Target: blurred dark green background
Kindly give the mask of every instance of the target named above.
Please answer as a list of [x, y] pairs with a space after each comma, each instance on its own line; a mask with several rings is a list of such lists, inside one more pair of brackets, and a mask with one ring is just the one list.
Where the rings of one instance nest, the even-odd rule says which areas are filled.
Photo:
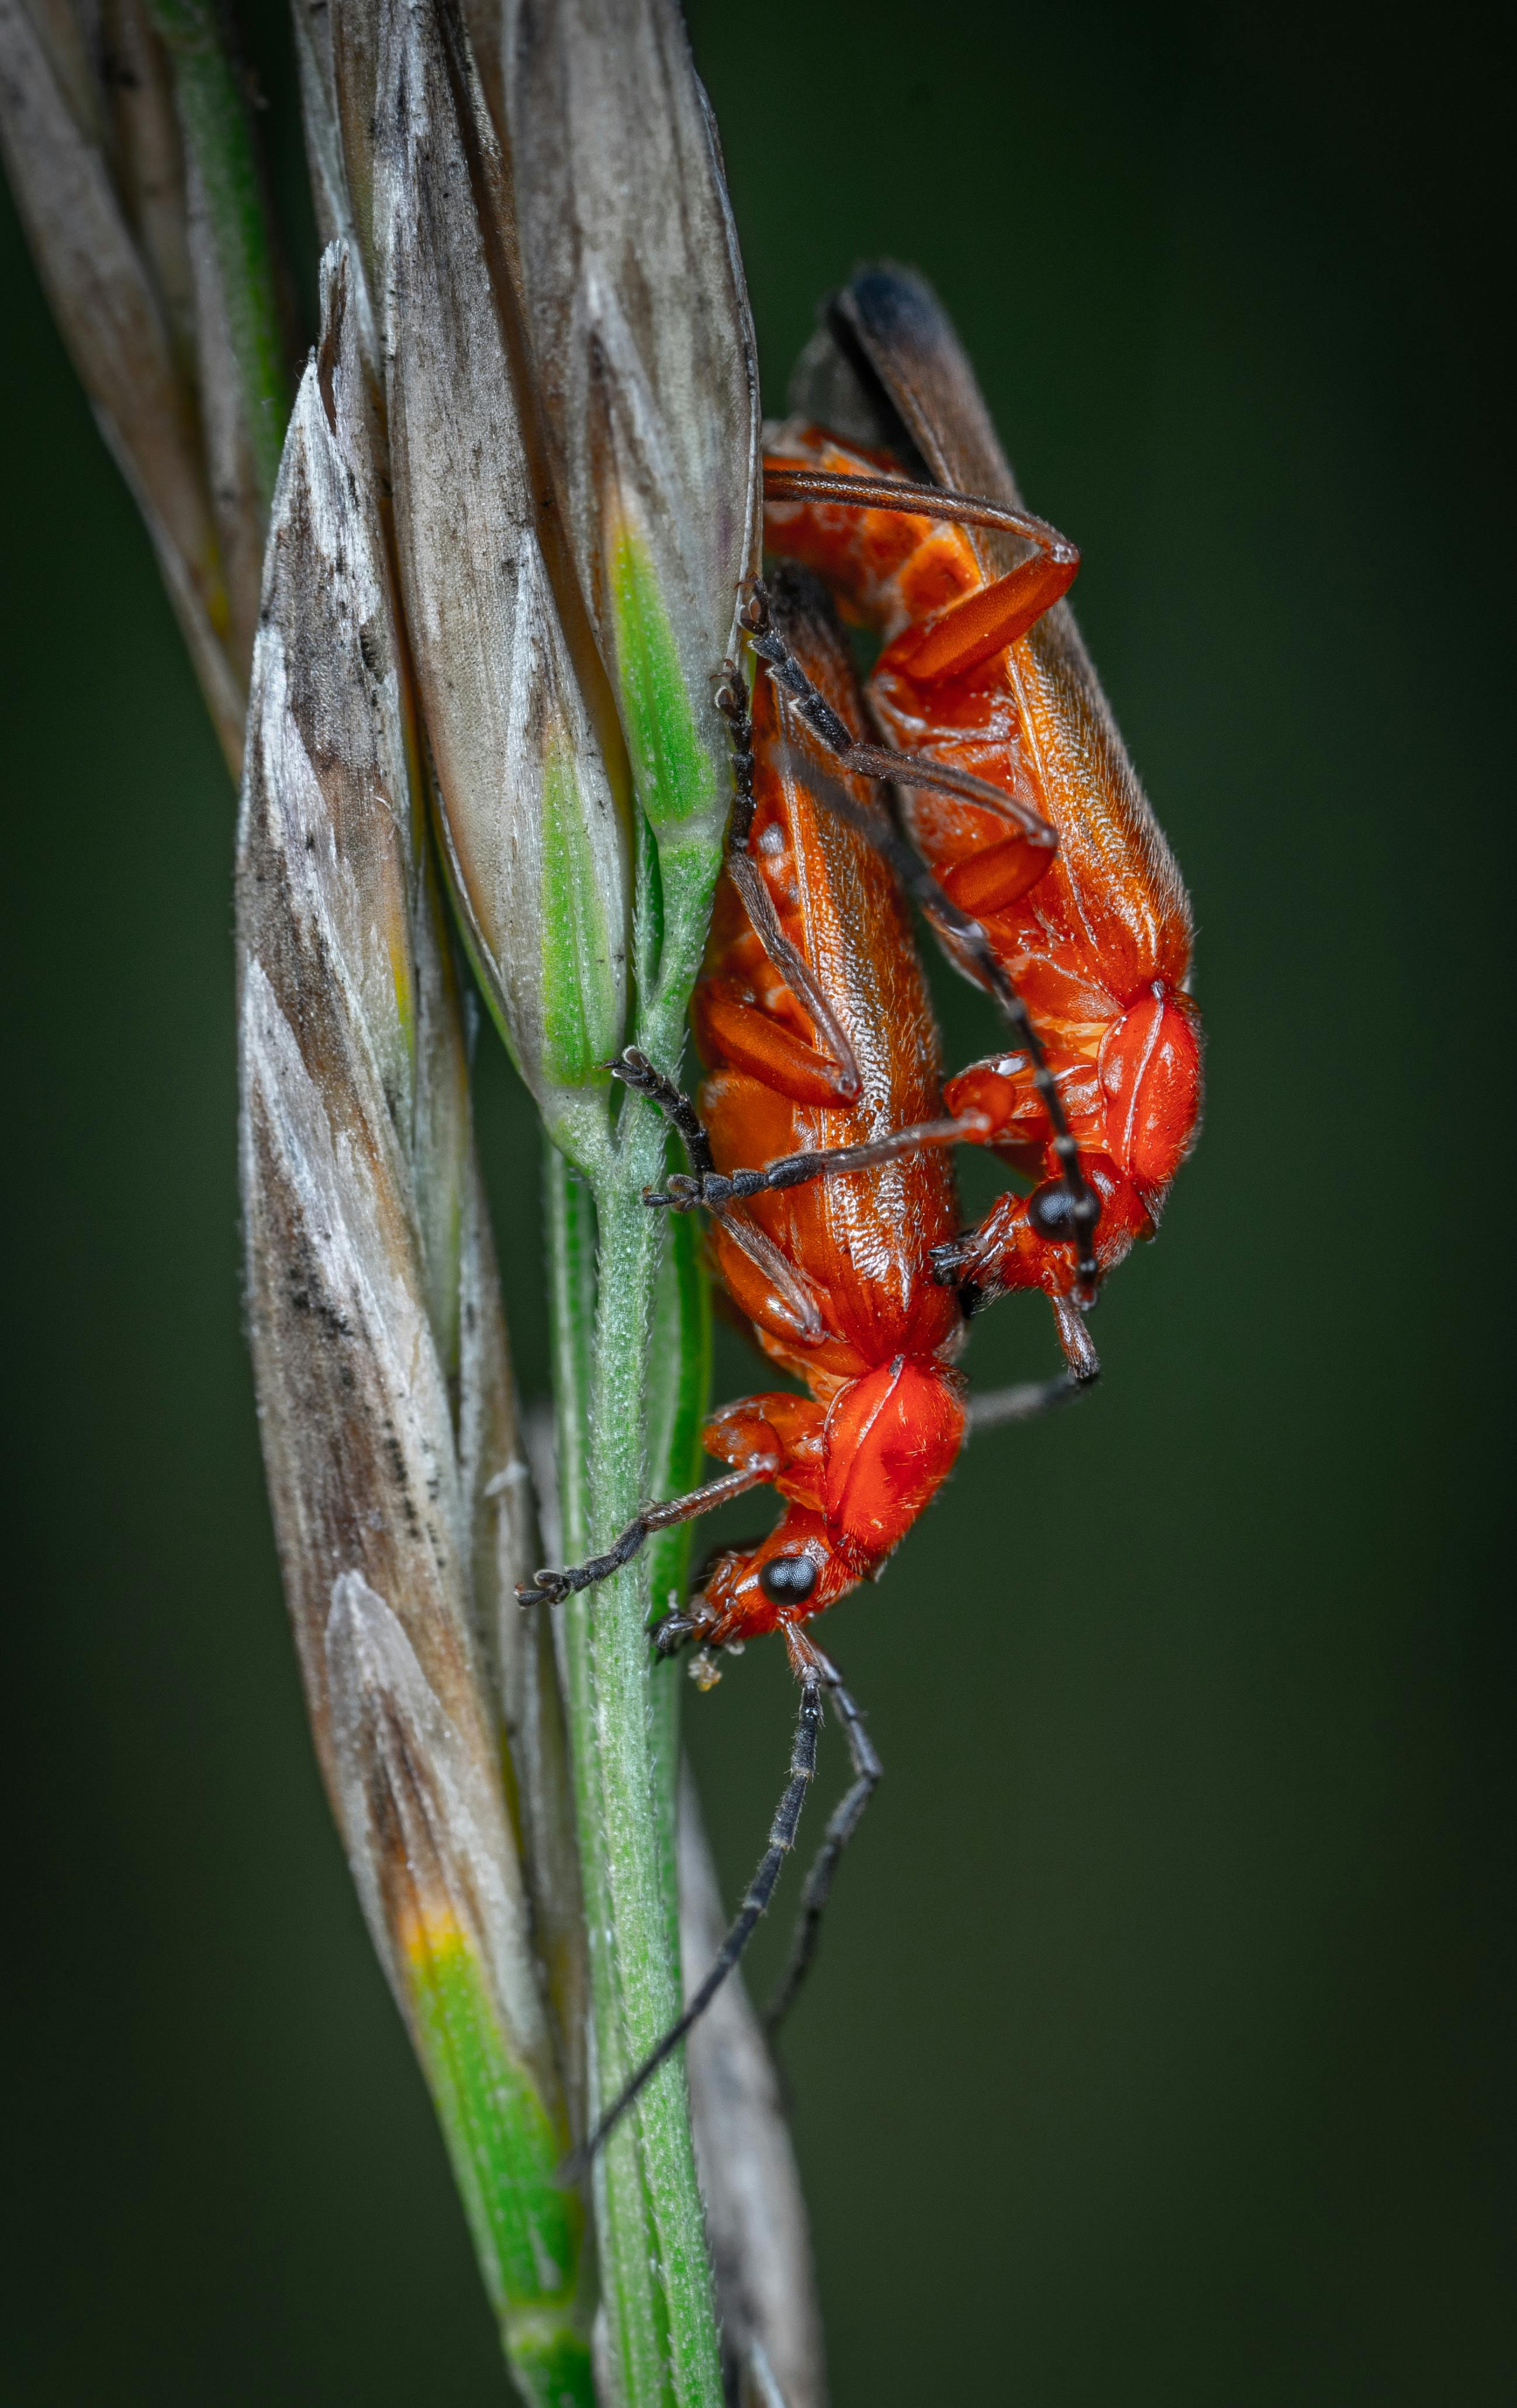
[[[1496, 259], [1505, 129], [1474, 20], [1442, 10], [1403, 49], [1369, 9], [845, 6], [742, 12], [699, 0], [693, 31], [723, 131], [773, 407], [818, 294], [871, 253], [918, 263], [954, 309], [1031, 500], [1084, 547], [1078, 604], [1112, 700], [1195, 893], [1210, 1078], [1208, 1128], [1156, 1246], [1123, 1272], [1099, 1314], [1108, 1384], [1077, 1416], [981, 1440], [884, 1584], [828, 1625], [889, 1766], [788, 2046], [839, 2408], [1001, 2399], [1034, 2408], [1340, 2408], [1511, 2400], [1511, 1650], [1505, 1583], [1509, 828], [1511, 556]], [[238, 1313], [230, 901], [233, 802], [137, 523], [52, 335], [7, 208], [5, 219], [6, 1130], [7, 1826], [11, 2308], [0, 2395], [18, 2403], [488, 2403], [504, 2396], [493, 2335], [420, 2084], [365, 1943], [308, 1754], [268, 1533]], [[760, 1647], [687, 1716], [726, 1884], [747, 1876], [778, 1791], [789, 1709], [783, 1659]], [[495, 1061], [484, 1095], [523, 1386], [547, 1384], [531, 1124]], [[1030, 1301], [980, 1325], [971, 1367], [986, 1383], [1049, 1362], [1049, 1329]], [[273, 0], [253, 25], [284, 191], [299, 180]], [[951, 1060], [995, 1041], [965, 988], [943, 992]], [[753, 1377], [735, 1340], [718, 1369], [723, 1395]]]

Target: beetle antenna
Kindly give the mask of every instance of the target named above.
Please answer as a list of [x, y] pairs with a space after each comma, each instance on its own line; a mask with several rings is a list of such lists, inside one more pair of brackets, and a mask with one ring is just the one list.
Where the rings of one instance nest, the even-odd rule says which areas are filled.
[[766, 2033], [771, 2037], [790, 2010], [813, 1961], [820, 1934], [820, 1926], [842, 1852], [855, 1832], [884, 1770], [868, 1737], [860, 1710], [832, 1663], [813, 1642], [806, 1642], [814, 1655], [846, 1739], [855, 1778], [827, 1824], [823, 1841], [807, 1874], [787, 1967], [761, 2015]]
[[771, 1827], [768, 1845], [714, 1963], [684, 2010], [629, 2079], [583, 2143], [565, 2162], [558, 2178], [565, 2188], [578, 2184], [601, 2147], [653, 2074], [688, 2033], [739, 1960], [774, 1892], [787, 1856], [794, 1849], [805, 1799], [815, 1774], [823, 1713], [823, 1672], [809, 1662], [802, 1676], [800, 1703], [787, 1783]]

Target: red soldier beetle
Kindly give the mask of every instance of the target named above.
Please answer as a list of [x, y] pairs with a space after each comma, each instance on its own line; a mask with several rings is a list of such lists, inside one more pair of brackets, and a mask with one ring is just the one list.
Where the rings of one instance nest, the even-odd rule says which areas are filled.
[[[802, 1687], [788, 1784], [764, 1856], [719, 1957], [680, 2018], [603, 2116], [575, 2162], [581, 2168], [730, 1971], [774, 1891], [814, 1771], [823, 1698], [830, 1695], [847, 1738], [853, 1775], [806, 1883], [790, 1962], [766, 2020], [778, 2022], [806, 1972], [836, 1864], [881, 1773], [856, 1704], [805, 1625], [861, 1581], [876, 1575], [952, 1469], [967, 1426], [966, 1386], [955, 1365], [967, 1327], [959, 1290], [933, 1274], [934, 1251], [952, 1242], [960, 1225], [949, 1147], [984, 1130], [979, 1119], [941, 1116], [938, 1036], [870, 769], [839, 763], [837, 737], [861, 745], [862, 707], [852, 668], [823, 590], [804, 570], [781, 569], [764, 622], [806, 692], [798, 702], [758, 645], [751, 723], [741, 681], [733, 671], [718, 697], [734, 731], [736, 796], [729, 850], [691, 1016], [707, 1069], [698, 1108], [636, 1051], [612, 1065], [623, 1082], [657, 1101], [681, 1134], [693, 1168], [647, 1201], [711, 1211], [713, 1268], [762, 1351], [809, 1390], [761, 1392], [718, 1411], [703, 1432], [706, 1450], [732, 1469], [690, 1495], [646, 1508], [606, 1553], [569, 1570], [541, 1571], [517, 1593], [527, 1606], [587, 1587], [631, 1559], [652, 1530], [688, 1520], [761, 1484], [777, 1490], [785, 1507], [775, 1530], [754, 1545], [720, 1551], [692, 1598], [667, 1612], [651, 1633], [662, 1655], [696, 1642], [693, 1670], [705, 1685], [715, 1674], [709, 1652], [778, 1628]], [[987, 1418], [1036, 1410], [1042, 1390], [1013, 1391]]]
[[[844, 404], [781, 431], [765, 475], [772, 547], [823, 572], [840, 605], [885, 637], [868, 695], [891, 745], [872, 745], [841, 652], [782, 577], [778, 611], [756, 587], [742, 614], [756, 658], [753, 749], [735, 679], [720, 697], [737, 736], [734, 842], [692, 1015], [710, 1073], [702, 1096], [709, 1122], [640, 1055], [623, 1055], [617, 1075], [659, 1101], [683, 1136], [693, 1167], [648, 1202], [713, 1211], [718, 1269], [763, 1347], [812, 1390], [748, 1398], [713, 1417], [704, 1440], [732, 1470], [690, 1496], [646, 1509], [604, 1555], [522, 1590], [525, 1603], [587, 1586], [630, 1558], [650, 1532], [767, 1484], [787, 1500], [779, 1526], [756, 1547], [722, 1553], [698, 1593], [654, 1627], [661, 1653], [696, 1638], [705, 1650], [779, 1627], [802, 1686], [791, 1774], [762, 1862], [717, 1960], [686, 2010], [604, 2116], [580, 2155], [586, 2160], [731, 1971], [773, 1893], [814, 1771], [824, 1690], [843, 1720], [855, 1775], [807, 1882], [790, 1965], [768, 2019], [787, 2007], [809, 1963], [834, 1869], [881, 1771], [852, 1698], [803, 1624], [882, 1564], [952, 1468], [967, 1419], [954, 1360], [972, 1305], [1012, 1287], [1040, 1286], [1052, 1298], [1067, 1375], [984, 1402], [983, 1422], [1023, 1416], [1080, 1390], [1099, 1369], [1082, 1321], [1099, 1278], [1155, 1227], [1169, 1182], [1194, 1140], [1201, 1095], [1188, 901], [1062, 599], [1080, 564], [1072, 545], [1024, 509], [952, 328], [924, 287], [895, 270], [862, 275], [834, 305], [821, 379]], [[936, 1038], [920, 970], [887, 864], [922, 903], [956, 965], [998, 1000], [1020, 1041], [950, 1082], [948, 1119], [917, 1118], [935, 1102]], [[933, 1233], [953, 1189], [942, 1145], [986, 1142], [1038, 1184], [1003, 1201], [968, 1235]], [[858, 1259], [839, 1198], [867, 1197], [878, 1240], [852, 1322], [841, 1309]], [[883, 1042], [890, 1072], [866, 1117], [865, 1032]], [[864, 966], [893, 966], [900, 989], [884, 1010], [866, 1009]], [[879, 1211], [886, 1170], [909, 1183], [913, 1207], [904, 1217]], [[803, 864], [853, 862], [852, 908], [837, 875], [814, 886]], [[902, 790], [909, 845], [870, 784]], [[870, 857], [888, 882], [866, 905]]]
[[[1092, 1377], [1099, 1366], [1076, 1311], [1138, 1240], [1154, 1234], [1173, 1176], [1195, 1140], [1201, 1099], [1200, 1026], [1188, 989], [1193, 924], [1178, 868], [1129, 763], [1064, 597], [1080, 564], [1074, 546], [1025, 509], [953, 329], [927, 287], [904, 270], [866, 269], [833, 302], [797, 375], [799, 414], [772, 435], [766, 467], [767, 545], [821, 573], [843, 611], [884, 638], [866, 693], [892, 748], [971, 776], [998, 794], [971, 800], [919, 785], [897, 765], [907, 830], [942, 894], [989, 943], [980, 946], [922, 895], [953, 961], [970, 978], [998, 993], [992, 955], [1033, 1021], [1063, 1111], [1052, 1113], [1037, 1046], [1003, 1050], [952, 1078], [944, 1095], [951, 1112], [984, 1116], [987, 1144], [1036, 1183], [1030, 1195], [1003, 1197], [978, 1229], [937, 1251], [939, 1272], [960, 1280], [971, 1303], [1020, 1287], [1049, 1294], [1073, 1374]], [[1080, 1182], [1099, 1204], [1093, 1261], [1079, 1225]], [[1060, 1117], [1077, 1142], [1079, 1180], [1073, 1179]]]

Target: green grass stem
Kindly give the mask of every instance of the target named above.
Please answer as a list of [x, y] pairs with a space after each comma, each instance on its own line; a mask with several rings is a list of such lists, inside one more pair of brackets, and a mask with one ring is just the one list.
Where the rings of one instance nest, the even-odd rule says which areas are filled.
[[[661, 1456], [652, 1476], [682, 1482], [697, 1440], [709, 1333], [688, 1236], [659, 1295], [664, 1230], [640, 1196], [664, 1169], [666, 1139], [658, 1114], [629, 1096], [614, 1157], [595, 1184], [594, 1322], [587, 1346], [589, 1189], [565, 1168], [549, 1171], [549, 1197], [565, 1555], [608, 1542], [648, 1494], [650, 1421]], [[594, 2099], [604, 2107], [679, 2012], [680, 1982], [673, 1929], [673, 1667], [653, 1675], [647, 1632], [654, 1577], [680, 1576], [678, 1557], [648, 1551], [614, 1579], [568, 1600], [565, 1610], [570, 1724], [588, 1927], [594, 2032]], [[627, 2408], [719, 2408], [721, 2382], [712, 2285], [694, 2157], [683, 2062], [678, 2054], [660, 2070], [601, 2153], [594, 2173], [603, 2290], [613, 2353]], [[589, 1448], [565, 1426], [589, 1403]], [[664, 1343], [650, 1373], [655, 1312]]]

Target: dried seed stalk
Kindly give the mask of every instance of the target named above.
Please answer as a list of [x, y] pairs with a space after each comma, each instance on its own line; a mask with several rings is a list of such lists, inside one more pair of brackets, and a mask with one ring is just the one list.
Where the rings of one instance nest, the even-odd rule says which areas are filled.
[[[526, 1541], [503, 1326], [469, 1127], [464, 1034], [418, 794], [358, 351], [339, 255], [328, 265], [322, 347], [302, 384], [279, 480], [255, 667], [239, 853], [243, 1160], [250, 1312], [265, 1448], [285, 1582], [318, 1750], [367, 1919], [432, 2088], [509, 2360], [528, 2398], [591, 2401], [577, 2203], [552, 2179], [569, 2132], [561, 2067], [574, 2031], [555, 2024], [539, 1973], [523, 1856], [508, 1807], [492, 1656], [517, 1655], [531, 1635], [499, 1615], [500, 1591]], [[539, 1861], [551, 1842], [524, 1813]]]

